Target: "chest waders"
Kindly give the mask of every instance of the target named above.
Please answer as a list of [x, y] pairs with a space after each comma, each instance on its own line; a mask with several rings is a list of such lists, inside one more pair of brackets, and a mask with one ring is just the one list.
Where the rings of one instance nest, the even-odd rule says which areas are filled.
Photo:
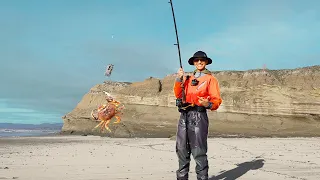
[[190, 163], [191, 160], [190, 155], [192, 155], [196, 163], [196, 171], [198, 180], [208, 180], [208, 169], [209, 169], [207, 157], [207, 143], [208, 127], [209, 123], [206, 110], [200, 111], [196, 110], [185, 111], [187, 112], [181, 112], [177, 129], [176, 146], [176, 153], [178, 157], [179, 161], [179, 167], [176, 172], [177, 180], [187, 180], [189, 171]]

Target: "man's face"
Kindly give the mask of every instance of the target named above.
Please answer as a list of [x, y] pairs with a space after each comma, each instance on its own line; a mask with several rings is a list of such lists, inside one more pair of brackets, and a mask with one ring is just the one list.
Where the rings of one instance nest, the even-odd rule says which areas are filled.
[[207, 60], [203, 59], [196, 59], [193, 61], [195, 66], [198, 70], [203, 70], [208, 62]]

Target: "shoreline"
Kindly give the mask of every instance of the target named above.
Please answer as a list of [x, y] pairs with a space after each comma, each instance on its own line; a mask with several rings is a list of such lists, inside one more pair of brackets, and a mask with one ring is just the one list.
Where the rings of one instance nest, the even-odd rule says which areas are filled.
[[[29, 135], [17, 136], [0, 136], [0, 139], [11, 138], [28, 137], [32, 138], [33, 137], [81, 137], [91, 136], [96, 137], [115, 138], [114, 139], [120, 138], [137, 139], [158, 139], [156, 138], [163, 139], [169, 139], [174, 140], [176, 136], [174, 135], [169, 136], [165, 135], [159, 135], [145, 136], [125, 137], [113, 137], [107, 134], [103, 135], [102, 134], [88, 133], [83, 133], [79, 132], [77, 133], [73, 133], [73, 134], [60, 131], [56, 131], [56, 132], [45, 134], [46, 133], [40, 134]], [[253, 135], [233, 134], [228, 134], [212, 133], [208, 135], [208, 139], [221, 138], [227, 138], [225, 139], [232, 138], [245, 138], [249, 139], [270, 138], [277, 138], [281, 139], [292, 138], [320, 138], [320, 136], [308, 135], [301, 136], [293, 135], [279, 135], [281, 136], [273, 135]]]

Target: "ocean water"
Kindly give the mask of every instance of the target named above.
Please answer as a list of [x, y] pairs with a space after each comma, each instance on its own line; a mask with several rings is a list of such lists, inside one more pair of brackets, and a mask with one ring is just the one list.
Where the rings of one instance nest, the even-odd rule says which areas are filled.
[[42, 136], [53, 135], [59, 132], [58, 130], [37, 130], [19, 129], [0, 129], [0, 137], [27, 137]]

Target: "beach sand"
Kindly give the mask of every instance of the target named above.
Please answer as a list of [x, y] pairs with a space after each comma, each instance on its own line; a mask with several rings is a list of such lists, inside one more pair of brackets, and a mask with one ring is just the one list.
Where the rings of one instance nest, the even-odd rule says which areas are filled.
[[[160, 139], [143, 139], [112, 138], [93, 136], [54, 136], [52, 137], [30, 137], [0, 138], [0, 179], [43, 180], [111, 180], [125, 179], [138, 180], [144, 179], [161, 180], [171, 180], [175, 179], [175, 172], [178, 164], [175, 152], [175, 141], [166, 138]], [[320, 180], [320, 138], [213, 138], [208, 140], [209, 146], [208, 155], [210, 167], [209, 174], [211, 180], [225, 179], [230, 180], [234, 179], [247, 180]], [[195, 163], [192, 158], [191, 162], [190, 179], [196, 179], [195, 168]]]

